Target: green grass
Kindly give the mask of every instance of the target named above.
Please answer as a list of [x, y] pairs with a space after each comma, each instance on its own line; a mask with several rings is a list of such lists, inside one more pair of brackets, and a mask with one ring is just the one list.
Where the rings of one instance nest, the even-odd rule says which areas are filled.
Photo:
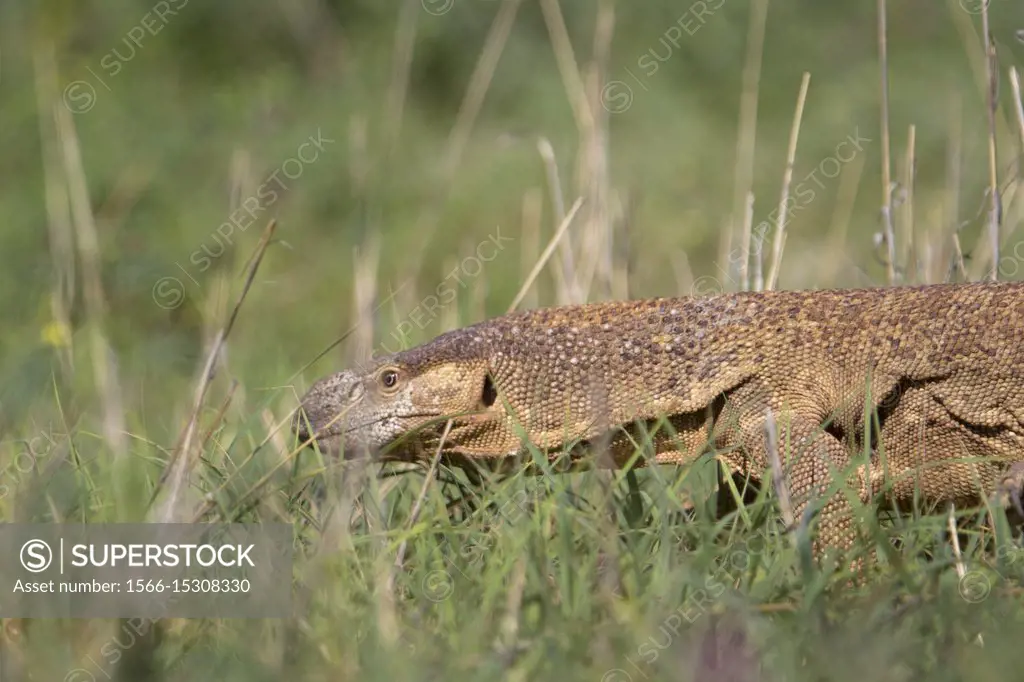
[[[865, 586], [849, 588], [845, 573], [806, 567], [777, 518], [771, 498], [763, 495], [734, 515], [718, 519], [705, 499], [714, 476], [714, 462], [640, 471], [637, 491], [631, 492], [623, 474], [515, 476], [474, 491], [434, 482], [414, 523], [409, 514], [424, 479], [415, 473], [377, 481], [358, 463], [323, 470], [312, 450], [276, 470], [252, 506], [251, 487], [281, 463], [272, 446], [250, 458], [263, 430], [257, 425], [247, 434], [221, 433], [195, 472], [199, 488], [216, 492], [212, 520], [295, 520], [298, 552], [295, 570], [295, 618], [282, 621], [162, 621], [161, 646], [151, 649], [140, 639], [131, 645], [123, 625], [94, 621], [35, 621], [5, 655], [24, 658], [41, 679], [61, 679], [72, 668], [113, 672], [111, 640], [128, 649], [122, 655], [160, 671], [153, 679], [390, 679], [394, 677], [496, 679], [862, 679], [997, 679], [1019, 666], [1021, 552], [1015, 545], [979, 547], [976, 521], [969, 514], [960, 519], [967, 576], [958, 578], [940, 514], [865, 528], [903, 541], [901, 564], [876, 567]], [[23, 481], [23, 498], [9, 497], [4, 502], [27, 511], [18, 520], [51, 518], [44, 505], [27, 502], [44, 496], [58, 509], [71, 510], [65, 520], [100, 521], [134, 516], [118, 508], [110, 489], [119, 476], [109, 462], [89, 457], [97, 449], [85, 433], [68, 440], [55, 433], [53, 451], [38, 452], [40, 465], [73, 449], [81, 463]], [[408, 542], [402, 569], [392, 568], [400, 542]], [[393, 570], [393, 592], [386, 591]]]
[[[474, 489], [432, 480], [416, 516], [412, 512], [425, 481], [422, 471], [378, 479], [376, 466], [322, 460], [280, 428], [311, 380], [401, 340], [409, 345], [507, 309], [559, 222], [537, 137], [550, 140], [566, 208], [580, 195], [591, 200], [569, 232], [578, 276], [595, 270], [589, 299], [738, 289], [733, 179], [750, 6], [729, 1], [639, 86], [628, 74], [689, 7], [669, 2], [615, 3], [614, 32], [601, 79], [632, 82], [635, 96], [627, 111], [605, 117], [596, 99], [597, 128], [580, 129], [541, 2], [523, 2], [453, 170], [444, 169], [465, 94], [499, 4], [460, 0], [442, 17], [376, 0], [310, 3], [191, 2], [101, 86], [90, 75], [153, 6], [138, 0], [0, 3], [0, 514], [7, 521], [92, 522], [142, 520], [193, 409], [200, 368], [243, 287], [248, 259], [268, 218], [279, 222], [199, 410], [188, 504], [207, 520], [282, 521], [295, 524], [294, 617], [277, 621], [174, 620], [153, 624], [98, 620], [4, 622], [3, 679], [246, 680], [448, 679], [500, 680], [1007, 680], [1022, 668], [1021, 552], [996, 511], [996, 529], [976, 510], [958, 510], [964, 577], [959, 576], [943, 510], [864, 523], [865, 538], [901, 542], [857, 588], [842, 571], [817, 570], [782, 529], [772, 490], [730, 516], [720, 517], [709, 500], [716, 464], [639, 471], [633, 488], [625, 474], [520, 475]], [[875, 4], [776, 3], [768, 11], [751, 178], [755, 227], [776, 209], [800, 75], [812, 72], [793, 173], [795, 187], [856, 130], [872, 141], [788, 223], [780, 288], [882, 285], [887, 277], [872, 240], [879, 229], [881, 149]], [[983, 274], [988, 125], [981, 82], [979, 20], [956, 1], [889, 3], [890, 114], [897, 244], [928, 245], [935, 257], [926, 271], [901, 252], [906, 282], [943, 280], [957, 227], [970, 277]], [[1024, 201], [1018, 174], [1021, 145], [1006, 70], [1024, 65], [1020, 3], [990, 3], [1001, 81], [997, 131], [999, 180], [1004, 189], [1001, 275], [1017, 280]], [[318, 130], [331, 141], [279, 199], [204, 269], [191, 256], [218, 247], [215, 230]], [[420, 327], [413, 312], [496, 229], [513, 241]], [[562, 0], [561, 7], [578, 67], [592, 67], [598, 12], [590, 0]], [[532, 285], [525, 306], [566, 302], [556, 254]], [[61, 123], [62, 92], [76, 79], [96, 86], [95, 106]], [[89, 222], [66, 206], [81, 181], [98, 242], [95, 260], [83, 246]], [[182, 301], [163, 306], [154, 287], [166, 276], [182, 280]], [[913, 195], [905, 198], [908, 126], [915, 125]], [[399, 54], [412, 45], [407, 81], [394, 78]], [[590, 245], [607, 238], [615, 245], [610, 267]], [[344, 332], [354, 329], [345, 345], [308, 364]], [[73, 139], [81, 147], [81, 166], [66, 157]]]

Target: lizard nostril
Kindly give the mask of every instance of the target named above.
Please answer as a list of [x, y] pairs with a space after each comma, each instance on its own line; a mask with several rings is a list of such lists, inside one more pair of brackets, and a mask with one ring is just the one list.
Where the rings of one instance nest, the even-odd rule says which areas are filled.
[[362, 384], [358, 382], [353, 383], [348, 392], [347, 399], [350, 403], [356, 400], [362, 395]]

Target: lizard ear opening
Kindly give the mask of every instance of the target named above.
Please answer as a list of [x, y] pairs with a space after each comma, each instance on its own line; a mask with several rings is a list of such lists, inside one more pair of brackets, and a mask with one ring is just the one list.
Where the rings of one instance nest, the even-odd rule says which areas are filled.
[[485, 375], [485, 376], [481, 394], [481, 403], [485, 408], [489, 408], [493, 406], [497, 399], [497, 390], [489, 373]]

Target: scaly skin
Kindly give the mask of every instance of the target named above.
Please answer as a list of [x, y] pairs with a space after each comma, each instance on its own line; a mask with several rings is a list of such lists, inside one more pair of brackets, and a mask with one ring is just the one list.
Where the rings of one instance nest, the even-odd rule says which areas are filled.
[[[1024, 460], [1024, 283], [977, 283], [855, 290], [767, 292], [588, 304], [520, 312], [444, 334], [427, 344], [377, 360], [365, 368], [337, 373], [315, 383], [301, 403], [320, 446], [330, 451], [371, 451], [386, 458], [413, 459], [432, 456], [448, 419], [453, 423], [441, 450], [448, 459], [507, 463], [526, 453], [524, 438], [553, 459], [566, 451], [575, 462], [598, 450], [602, 466], [624, 466], [641, 445], [648, 458], [635, 464], [687, 464], [711, 450], [736, 472], [759, 480], [769, 468], [765, 423], [769, 409], [777, 425], [780, 454], [798, 518], [816, 495], [826, 499], [819, 518], [820, 546], [848, 547], [853, 541], [849, 501], [833, 482], [836, 471], [864, 502], [880, 492], [902, 507], [911, 503], [916, 488], [922, 500], [972, 506], [1001, 487], [1013, 464]], [[304, 441], [310, 437], [301, 411], [294, 427]], [[865, 413], [870, 407], [880, 427], [865, 428]]]

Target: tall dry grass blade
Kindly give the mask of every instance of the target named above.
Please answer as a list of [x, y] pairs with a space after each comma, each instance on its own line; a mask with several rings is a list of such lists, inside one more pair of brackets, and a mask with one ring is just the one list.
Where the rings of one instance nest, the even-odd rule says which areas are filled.
[[583, 106], [591, 112], [587, 120], [591, 127], [579, 129], [580, 153], [578, 157], [578, 190], [586, 199], [585, 217], [580, 231], [582, 251], [581, 260], [580, 296], [585, 300], [591, 300], [591, 288], [596, 284], [599, 290], [598, 297], [605, 298], [611, 295], [614, 274], [613, 241], [614, 241], [608, 154], [608, 125], [609, 113], [602, 103], [602, 84], [607, 65], [615, 22], [613, 6], [609, 0], [600, 0], [594, 32], [594, 58], [587, 67], [584, 80], [585, 88]]
[[887, 0], [877, 0], [877, 24], [880, 76], [880, 117], [882, 164], [881, 174], [882, 180], [882, 199], [881, 212], [883, 235], [887, 251], [886, 264], [888, 285], [893, 286], [897, 280], [895, 244], [892, 211], [891, 149], [889, 125], [889, 76], [887, 50]]
[[987, 226], [989, 241], [989, 254], [991, 261], [987, 278], [995, 282], [998, 278], [1001, 213], [1001, 199], [998, 182], [996, 130], [996, 119], [998, 104], [998, 90], [999, 82], [996, 51], [989, 24], [989, 2], [982, 2], [982, 38], [985, 51], [985, 72], [988, 132], [988, 151], [989, 211], [987, 221]]
[[[447, 141], [441, 171], [442, 189], [432, 195], [432, 200], [419, 216], [413, 232], [420, 235], [420, 250], [435, 239], [435, 233], [442, 215], [443, 206], [451, 195], [455, 176], [462, 161], [464, 152], [501, 56], [504, 50], [522, 0], [504, 0], [493, 21], [469, 82]], [[418, 261], [412, 264], [418, 266]]]
[[[522, 241], [521, 246], [521, 267], [524, 280], [540, 255], [540, 238], [541, 224], [543, 217], [543, 198], [542, 191], [538, 188], [532, 188], [523, 193], [521, 208], [522, 213], [521, 224]], [[526, 309], [532, 309], [537, 307], [539, 303], [539, 295], [536, 287], [531, 287], [524, 298], [523, 303]]]
[[340, 346], [354, 334], [358, 325], [354, 325], [342, 333], [339, 337], [334, 340], [318, 353], [313, 358], [300, 368], [288, 378], [284, 385], [289, 386], [297, 379], [308, 369], [325, 357], [336, 348]]
[[[224, 422], [228, 408], [232, 403], [235, 394], [240, 385], [238, 381], [233, 379], [219, 408], [210, 423], [206, 431], [199, 442], [199, 450], [204, 451], [212, 438], [214, 433], [218, 426]], [[274, 442], [280, 442], [276, 437]]]
[[960, 192], [962, 168], [962, 104], [959, 94], [955, 94], [951, 99], [948, 142], [947, 149], [947, 165], [944, 195], [944, 224], [949, 231], [951, 251], [950, 258], [944, 260], [946, 271], [943, 275], [943, 279], [949, 279], [949, 272], [955, 268], [957, 277], [963, 282], [968, 279], [960, 238]]
[[[579, 302], [578, 281], [574, 259], [574, 241], [570, 232], [559, 243], [560, 260], [553, 261], [553, 270], [556, 281], [556, 301], [560, 303], [570, 303]], [[556, 227], [564, 222], [566, 213], [564, 197], [555, 154], [553, 147], [547, 138], [540, 137], [537, 144], [538, 151], [544, 164], [546, 176], [553, 206]]]
[[505, 610], [500, 622], [498, 639], [495, 648], [510, 658], [518, 651], [517, 641], [520, 628], [520, 619], [524, 592], [527, 580], [528, 556], [524, 554], [518, 558], [513, 566], [510, 582], [506, 597]]
[[[743, 217], [741, 243], [741, 259], [739, 274], [741, 291], [746, 291], [750, 289], [750, 270], [749, 265], [751, 254], [752, 228], [753, 224], [755, 204], [755, 194], [751, 191], [746, 194], [745, 208]], [[754, 256], [760, 260], [761, 256], [759, 250]]]
[[[395, 587], [398, 573], [403, 567], [408, 544], [407, 538], [400, 543], [393, 563], [388, 571], [384, 587], [378, 594], [378, 627], [382, 638], [388, 645], [394, 645], [398, 640], [397, 614], [395, 608]], [[424, 501], [430, 486], [435, 479], [445, 443], [453, 425], [453, 420], [448, 420], [443, 431], [434, 456], [425, 475], [423, 483], [411, 510], [405, 529], [406, 533], [418, 522]]]
[[1015, 113], [1018, 126], [1018, 134], [1022, 149], [1022, 155], [1024, 155], [1024, 99], [1022, 99], [1022, 92], [1019, 73], [1015, 67], [1011, 66], [1009, 69], [1009, 77], [1013, 99], [1012, 103]]
[[[369, 151], [369, 137], [368, 128], [369, 124], [366, 116], [360, 113], [353, 113], [349, 118], [347, 133], [349, 149], [347, 168], [352, 188], [352, 194], [364, 201], [369, 190], [371, 170], [371, 155]], [[373, 220], [375, 216], [371, 214], [368, 218], [368, 222]]]
[[46, 113], [52, 111], [52, 95], [58, 89], [54, 54], [50, 45], [49, 51], [39, 48], [34, 53], [35, 80], [42, 158], [45, 203], [53, 277], [50, 299], [52, 322], [62, 331], [61, 338], [66, 338], [67, 343], [54, 347], [63, 371], [70, 376], [74, 370], [74, 357], [72, 344], [70, 312], [76, 294], [76, 271], [74, 237], [68, 197], [67, 181], [64, 175], [60, 148], [52, 120]]
[[482, 52], [473, 72], [448, 140], [444, 168], [446, 184], [450, 184], [461, 161], [465, 147], [488, 90], [498, 63], [506, 44], [522, 0], [503, 0], [492, 24]]
[[[427, 492], [431, 484], [434, 480], [446, 440], [450, 433], [453, 424], [453, 420], [448, 420], [443, 431], [434, 456], [427, 471], [422, 485], [411, 510], [406, 526], [406, 531], [410, 530], [418, 521]], [[407, 548], [407, 540], [403, 540], [400, 544], [394, 561], [393, 568], [388, 577], [387, 586], [387, 591], [393, 592], [397, 572], [402, 569]]]
[[562, 237], [568, 229], [584, 201], [583, 197], [579, 197], [573, 205], [568, 213], [529, 274], [515, 297], [506, 312], [511, 313], [517, 308], [550, 257]]
[[964, 563], [960, 545], [955, 515], [955, 505], [951, 503], [948, 508], [947, 523], [950, 535], [950, 540], [954, 554], [955, 566], [958, 578], [962, 579], [966, 573], [966, 567]]
[[772, 472], [772, 482], [777, 496], [780, 509], [787, 528], [793, 528], [795, 520], [791, 498], [779, 453], [779, 442], [777, 426], [773, 411], [769, 407], [765, 415], [765, 426], [767, 438], [769, 459]]
[[354, 310], [357, 322], [348, 351], [346, 359], [350, 365], [360, 363], [370, 356], [374, 348], [374, 341], [376, 337], [375, 318], [376, 307], [375, 302], [378, 296], [377, 284], [380, 255], [381, 238], [379, 232], [372, 230], [365, 237], [364, 244], [353, 249]]
[[718, 269], [722, 272], [727, 283], [722, 283], [722, 291], [731, 290], [736, 283], [733, 255], [735, 252], [732, 245], [736, 238], [734, 234], [735, 231], [731, 216], [721, 218], [718, 233], [717, 253], [715, 263], [722, 264]]
[[[552, 144], [548, 138], [542, 136], [537, 139], [537, 148], [543, 162], [556, 221], [559, 225], [565, 216], [565, 201], [558, 169], [556, 156]], [[568, 257], [571, 258], [572, 254], [570, 250]]]
[[1011, 85], [1012, 103], [1018, 127], [1018, 134], [1021, 147], [1021, 154], [1014, 154], [1015, 159], [1012, 172], [1015, 191], [1017, 210], [1013, 214], [1008, 210], [1004, 219], [1006, 223], [1005, 234], [1014, 234], [1019, 223], [1024, 222], [1024, 162], [1024, 110], [1024, 100], [1022, 94], [1019, 74], [1015, 66], [1009, 68], [1009, 78]]
[[613, 300], [628, 300], [631, 296], [630, 284], [635, 280], [635, 262], [633, 248], [632, 232], [634, 207], [631, 196], [627, 195], [624, 201], [618, 205], [619, 211], [613, 223], [618, 229], [614, 231], [619, 237], [619, 246], [615, 247], [614, 252], [619, 256], [614, 260], [612, 295]]
[[763, 266], [765, 246], [765, 235], [760, 231], [753, 236], [754, 244], [754, 252], [753, 291], [762, 291], [764, 288], [764, 268]]
[[[118, 375], [117, 360], [106, 334], [107, 307], [103, 291], [99, 239], [88, 191], [79, 141], [71, 112], [54, 96], [50, 96], [52, 110], [55, 114], [57, 131], [62, 145], [65, 174], [68, 182], [69, 198], [80, 262], [82, 266], [83, 289], [94, 373], [103, 415], [102, 426], [105, 441], [112, 451], [115, 471], [123, 472], [128, 454], [122, 389]], [[118, 485], [114, 496], [121, 503], [129, 492]]]
[[[194, 461], [192, 454], [193, 442], [198, 425], [199, 414], [205, 401], [206, 395], [218, 368], [218, 360], [254, 280], [257, 271], [276, 229], [276, 220], [271, 219], [264, 231], [251, 259], [243, 288], [227, 322], [214, 339], [195, 390], [192, 410], [180, 440], [181, 445], [175, 453], [155, 489], [151, 500], [150, 517], [159, 523], [186, 522], [183, 505], [183, 496]], [[163, 500], [157, 501], [165, 488], [166, 492]]]
[[786, 238], [786, 230], [790, 188], [803, 113], [810, 79], [810, 72], [804, 72], [798, 97], [793, 123], [791, 129], [781, 192], [778, 217], [773, 244], [772, 262], [766, 286], [769, 291], [776, 287], [781, 264], [784, 242]]
[[423, 9], [421, 0], [405, 0], [400, 9], [395, 34], [395, 41], [392, 53], [392, 70], [391, 79], [387, 90], [384, 118], [384, 140], [386, 157], [389, 162], [397, 151], [403, 118], [405, 100], [407, 96], [417, 30], [418, 19]]
[[553, 48], [557, 66], [567, 94], [567, 98], [573, 113], [577, 129], [581, 131], [590, 130], [594, 128], [593, 112], [587, 104], [586, 92], [574, 53], [568, 31], [559, 4], [558, 0], [540, 0], [541, 9]]
[[679, 250], [670, 255], [670, 263], [676, 284], [676, 288], [679, 296], [693, 295], [698, 292], [693, 291], [695, 282], [693, 271], [689, 263], [689, 260], [685, 250]]
[[[469, 302], [467, 313], [469, 321], [476, 322], [486, 319], [486, 302], [489, 289], [489, 279], [486, 277], [479, 277], [474, 282], [473, 287], [468, 287]], [[463, 253], [463, 258], [473, 258], [475, 253], [475, 245], [472, 240], [467, 238], [464, 242]]]
[[[566, 277], [568, 288], [565, 303], [579, 303], [587, 300], [590, 283], [599, 266], [601, 236], [607, 232], [601, 228], [603, 199], [597, 197], [598, 205], [589, 204], [602, 189], [587, 182], [596, 170], [600, 175], [603, 157], [600, 150], [598, 112], [604, 111], [602, 107], [591, 104], [586, 85], [580, 71], [558, 0], [540, 0], [541, 8], [566, 96], [571, 108], [579, 137], [581, 152], [577, 161], [577, 190], [588, 202], [579, 238], [571, 243], [580, 245], [580, 259], [572, 278]], [[601, 32], [601, 14], [607, 24], [607, 9], [600, 8], [596, 31]], [[594, 100], [600, 97], [599, 88], [594, 87]]]
[[[968, 60], [978, 93], [983, 99], [987, 100], [991, 84], [986, 63], [989, 53], [988, 47], [983, 43], [988, 41], [988, 34], [982, 35], [976, 30], [973, 19], [977, 12], [970, 13], [963, 11], [962, 0], [947, 0], [953, 17], [954, 23], [962, 38], [965, 56]], [[1010, 131], [1010, 125], [1000, 111], [996, 110], [996, 123], [997, 137], [1006, 136]], [[992, 0], [977, 0], [976, 5], [990, 5]]]
[[[963, 580], [967, 572], [960, 545], [955, 515], [955, 504], [950, 503], [947, 519], [950, 535], [950, 539], [954, 555], [955, 563], [955, 569], [959, 580]], [[976, 640], [980, 646], [984, 646], [983, 634], [977, 633]]]
[[[458, 328], [460, 325], [460, 308], [461, 288], [456, 293], [451, 303], [443, 308], [440, 317], [440, 323], [441, 329], [446, 331]], [[452, 255], [445, 258], [442, 273], [443, 277], [445, 273], [453, 272], [460, 267], [460, 261], [456, 256]]]
[[[278, 429], [278, 425], [274, 424], [274, 414], [264, 407], [259, 413], [259, 419], [270, 440], [273, 444], [273, 448], [279, 460], [287, 459], [290, 448], [284, 434]], [[227, 408], [227, 402], [230, 398], [229, 393], [227, 398], [224, 402], [224, 407]]]
[[902, 184], [905, 192], [901, 206], [901, 218], [902, 231], [905, 235], [903, 241], [903, 252], [899, 258], [900, 262], [905, 264], [909, 272], [912, 265], [916, 283], [921, 283], [922, 275], [915, 245], [914, 212], [914, 194], [916, 174], [916, 126], [911, 124], [908, 129], [907, 145], [904, 163]]
[[[243, 493], [233, 500], [236, 506], [246, 503], [265, 488], [281, 468], [287, 465], [308, 445], [312, 442], [314, 435], [309, 441], [305, 441], [296, 449], [288, 453], [287, 457], [277, 462], [259, 479], [254, 483]], [[217, 506], [217, 499], [235, 480], [228, 478], [206, 496], [202, 503], [198, 505], [191, 518], [184, 521], [190, 523], [198, 523]], [[274, 426], [270, 433], [258, 444], [235, 469], [242, 470], [251, 463], [257, 453], [262, 451], [272, 439], [274, 435], [291, 424], [293, 415], [289, 414]], [[324, 429], [328, 428], [345, 416], [343, 412], [326, 425]]]
[[[733, 230], [745, 213], [753, 188], [755, 149], [760, 80], [762, 69], [762, 60], [769, 0], [753, 0], [751, 6], [742, 79], [742, 86], [736, 156], [734, 168], [734, 195], [732, 211]], [[744, 258], [740, 265], [739, 278], [743, 289], [749, 288], [749, 247], [751, 236], [744, 224], [741, 241]]]

